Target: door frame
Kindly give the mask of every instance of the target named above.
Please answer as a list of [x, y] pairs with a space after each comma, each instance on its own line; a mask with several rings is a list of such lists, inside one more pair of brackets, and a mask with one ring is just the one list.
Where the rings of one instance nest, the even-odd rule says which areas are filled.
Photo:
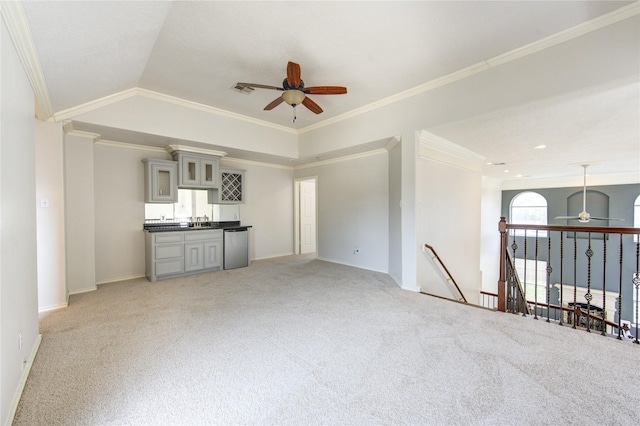
[[294, 179], [294, 254], [301, 254], [300, 225], [300, 211], [301, 207], [300, 198], [300, 182], [313, 180], [315, 183], [315, 189], [314, 193], [315, 203], [315, 252], [317, 257], [318, 245], [318, 176], [309, 176], [307, 177]]

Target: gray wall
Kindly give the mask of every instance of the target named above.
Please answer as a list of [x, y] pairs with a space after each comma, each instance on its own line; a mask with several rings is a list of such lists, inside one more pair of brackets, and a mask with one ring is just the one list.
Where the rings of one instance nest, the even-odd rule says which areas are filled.
[[[317, 176], [318, 246], [318, 257], [321, 259], [377, 271], [388, 272], [389, 255], [388, 250], [389, 210], [388, 203], [389, 195], [388, 170], [389, 164], [387, 151], [381, 150], [364, 155], [328, 162], [296, 170], [295, 177], [300, 178]], [[355, 246], [361, 250], [357, 255], [353, 253]]]

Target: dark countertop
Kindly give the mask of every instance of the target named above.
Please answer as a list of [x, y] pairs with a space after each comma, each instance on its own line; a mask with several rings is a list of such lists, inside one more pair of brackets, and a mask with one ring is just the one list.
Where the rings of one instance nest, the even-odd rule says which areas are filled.
[[154, 233], [159, 232], [186, 231], [213, 230], [211, 229], [234, 230], [245, 230], [252, 227], [248, 225], [241, 225], [240, 221], [230, 221], [226, 222], [161, 222], [145, 223], [143, 227], [145, 231]]

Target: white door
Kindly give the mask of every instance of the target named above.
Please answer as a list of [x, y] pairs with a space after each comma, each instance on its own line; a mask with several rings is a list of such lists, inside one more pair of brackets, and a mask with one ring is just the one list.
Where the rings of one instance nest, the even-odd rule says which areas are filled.
[[316, 252], [316, 184], [315, 180], [307, 180], [305, 181], [300, 181], [300, 254]]

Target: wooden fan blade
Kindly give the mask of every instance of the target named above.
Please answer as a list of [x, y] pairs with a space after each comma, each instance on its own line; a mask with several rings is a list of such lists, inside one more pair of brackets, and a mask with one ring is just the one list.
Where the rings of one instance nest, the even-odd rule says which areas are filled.
[[340, 86], [315, 86], [313, 87], [306, 87], [301, 90], [306, 94], [321, 95], [328, 95], [347, 94], [347, 88]]
[[322, 108], [308, 97], [305, 97], [303, 101], [302, 102], [303, 105], [316, 114], [319, 114], [323, 112]]
[[282, 91], [284, 90], [283, 88], [269, 85], [258, 84], [250, 83], [246, 83], [238, 82], [235, 86], [248, 87], [255, 88], [270, 89]]
[[280, 104], [284, 101], [282, 97], [280, 96], [266, 106], [265, 106], [264, 110], [271, 110]]
[[290, 87], [294, 88], [298, 88], [300, 84], [300, 77], [301, 73], [299, 64], [291, 62], [288, 62], [287, 69], [287, 81]]

